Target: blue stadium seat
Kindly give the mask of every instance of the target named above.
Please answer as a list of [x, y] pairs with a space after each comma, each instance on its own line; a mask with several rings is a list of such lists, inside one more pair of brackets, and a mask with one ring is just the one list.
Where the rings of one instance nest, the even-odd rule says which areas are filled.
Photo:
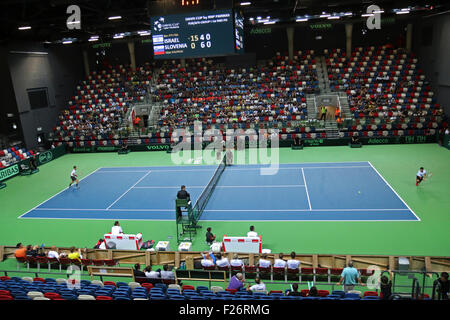
[[359, 299], [361, 298], [359, 294], [355, 293], [346, 293], [344, 296], [344, 298], [350, 298]]
[[340, 290], [334, 290], [336, 291], [332, 291], [331, 295], [338, 295], [339, 297], [343, 297], [345, 296], [345, 292]]
[[200, 293], [202, 291], [208, 291], [209, 289], [208, 287], [204, 286], [197, 286], [196, 290]]
[[367, 296], [362, 299], [363, 300], [379, 300], [381, 299], [377, 296]]

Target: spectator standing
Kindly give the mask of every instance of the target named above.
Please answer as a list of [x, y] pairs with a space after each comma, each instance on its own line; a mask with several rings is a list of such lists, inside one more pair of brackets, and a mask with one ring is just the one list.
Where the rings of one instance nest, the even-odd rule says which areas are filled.
[[382, 276], [380, 279], [380, 283], [381, 299], [384, 300], [388, 300], [390, 297], [392, 293], [391, 288], [392, 290], [392, 272], [390, 271], [389, 270], [390, 278], [389, 280], [386, 276]]
[[351, 261], [348, 263], [348, 267], [344, 268], [343, 272], [341, 273], [341, 277], [337, 285], [339, 285], [343, 284], [344, 288], [344, 290], [346, 293], [349, 291], [353, 290], [355, 285], [357, 284], [357, 282], [362, 286], [363, 286], [360, 275], [357, 269], [353, 267], [353, 263]]
[[327, 110], [328, 109], [324, 106], [322, 106], [321, 109], [321, 115], [320, 120], [326, 120]]
[[442, 272], [440, 278], [436, 280], [438, 293], [440, 293], [440, 296], [441, 300], [448, 300], [449, 288], [449, 279], [448, 281], [449, 276], [447, 272]]
[[206, 243], [211, 246], [214, 241], [216, 237], [215, 235], [211, 233], [211, 227], [209, 227], [207, 228], [206, 237]]

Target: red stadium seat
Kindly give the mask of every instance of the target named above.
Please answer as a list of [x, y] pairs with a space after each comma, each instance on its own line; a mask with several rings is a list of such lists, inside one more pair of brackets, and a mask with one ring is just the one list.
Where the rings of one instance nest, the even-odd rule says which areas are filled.
[[378, 293], [375, 291], [367, 291], [365, 292], [364, 293], [364, 297], [369, 296], [378, 296]]

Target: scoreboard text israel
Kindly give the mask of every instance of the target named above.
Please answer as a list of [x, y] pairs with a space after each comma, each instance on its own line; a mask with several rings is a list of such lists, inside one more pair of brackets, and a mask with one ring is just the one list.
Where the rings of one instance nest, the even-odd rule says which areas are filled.
[[233, 10], [219, 10], [215, 11], [209, 11], [186, 14], [182, 14], [151, 17], [152, 33], [154, 55], [156, 59], [184, 58], [227, 55], [239, 53], [242, 53], [244, 48], [243, 35], [243, 20], [240, 14], [233, 12]]

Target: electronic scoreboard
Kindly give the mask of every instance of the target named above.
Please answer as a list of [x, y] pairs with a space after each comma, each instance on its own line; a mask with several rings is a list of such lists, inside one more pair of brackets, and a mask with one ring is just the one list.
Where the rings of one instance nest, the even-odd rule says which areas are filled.
[[152, 35], [154, 55], [155, 59], [187, 58], [211, 56], [229, 55], [239, 53], [243, 53], [244, 49], [243, 28], [243, 17], [237, 12], [230, 9], [226, 10], [220, 10], [199, 12], [183, 14], [156, 16], [151, 17]]

